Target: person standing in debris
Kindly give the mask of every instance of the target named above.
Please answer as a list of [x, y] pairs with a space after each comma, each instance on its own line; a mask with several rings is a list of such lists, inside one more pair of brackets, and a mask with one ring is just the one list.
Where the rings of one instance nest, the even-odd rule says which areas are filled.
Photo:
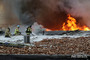
[[5, 37], [10, 37], [11, 36], [10, 29], [9, 27], [8, 27], [5, 32]]
[[15, 35], [21, 35], [21, 32], [19, 31], [20, 25], [17, 25], [17, 28], [15, 30]]
[[32, 31], [31, 26], [29, 26], [26, 31], [26, 34], [29, 35], [30, 35]]

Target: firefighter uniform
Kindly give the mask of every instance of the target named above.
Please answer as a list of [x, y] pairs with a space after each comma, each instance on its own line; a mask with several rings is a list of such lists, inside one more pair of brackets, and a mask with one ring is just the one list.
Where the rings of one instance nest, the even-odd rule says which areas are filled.
[[21, 32], [19, 31], [20, 25], [17, 25], [17, 29], [16, 27], [14, 34], [15, 32], [15, 35], [21, 35]]
[[32, 31], [30, 27], [28, 27], [26, 31], [26, 34], [29, 35], [30, 35], [31, 31]]
[[6, 29], [5, 33], [5, 37], [10, 37], [11, 35], [9, 27], [8, 29]]
[[20, 35], [21, 33], [19, 30], [19, 28], [16, 28], [15, 31], [15, 35]]

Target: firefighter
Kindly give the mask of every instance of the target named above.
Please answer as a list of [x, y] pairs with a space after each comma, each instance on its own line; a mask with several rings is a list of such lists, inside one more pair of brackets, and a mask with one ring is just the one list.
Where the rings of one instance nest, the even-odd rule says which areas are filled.
[[10, 37], [11, 36], [10, 29], [11, 28], [7, 28], [5, 32], [5, 37]]
[[17, 27], [15, 30], [15, 35], [21, 35], [21, 32], [19, 30], [20, 26], [18, 24]]
[[31, 26], [29, 26], [26, 31], [26, 34], [29, 35], [30, 35], [32, 31]]

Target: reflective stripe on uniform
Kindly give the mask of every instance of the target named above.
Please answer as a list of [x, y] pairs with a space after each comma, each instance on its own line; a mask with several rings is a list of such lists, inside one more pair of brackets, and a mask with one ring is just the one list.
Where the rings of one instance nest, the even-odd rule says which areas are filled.
[[9, 30], [7, 29], [5, 33], [5, 36], [11, 36], [11, 34]]
[[20, 30], [16, 28], [15, 30], [15, 34], [18, 34], [19, 31]]
[[28, 30], [27, 35], [30, 35], [31, 31], [30, 27], [29, 29], [28, 27], [27, 32]]

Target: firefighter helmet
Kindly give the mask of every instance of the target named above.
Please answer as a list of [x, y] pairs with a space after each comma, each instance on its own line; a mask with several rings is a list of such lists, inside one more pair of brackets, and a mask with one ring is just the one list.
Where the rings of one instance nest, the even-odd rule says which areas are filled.
[[17, 27], [20, 27], [20, 25], [17, 25]]

